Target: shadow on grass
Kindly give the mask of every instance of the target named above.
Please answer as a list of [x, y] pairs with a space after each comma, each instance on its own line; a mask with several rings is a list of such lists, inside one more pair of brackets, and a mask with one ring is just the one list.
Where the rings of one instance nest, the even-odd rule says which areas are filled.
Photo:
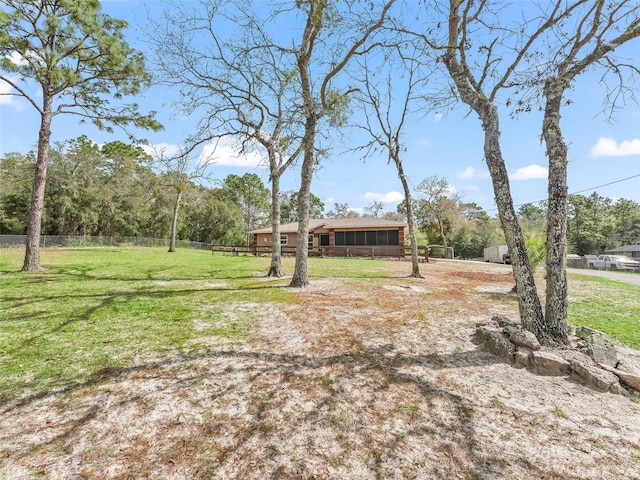
[[211, 291], [231, 293], [278, 289], [286, 288], [282, 285], [268, 285], [233, 287], [206, 287], [199, 289], [165, 290], [146, 290], [122, 291], [106, 293], [98, 293], [63, 295], [51, 295], [20, 297], [0, 297], [0, 303], [6, 306], [6, 312], [32, 304], [43, 307], [37, 311], [20, 315], [13, 314], [5, 320], [9, 322], [32, 321], [49, 317], [49, 313], [46, 309], [45, 302], [72, 299], [76, 300], [81, 299], [97, 301], [93, 305], [66, 315], [63, 321], [49, 322], [47, 327], [40, 329], [38, 333], [18, 341], [13, 342], [10, 347], [5, 349], [6, 353], [12, 354], [32, 345], [40, 338], [59, 332], [70, 325], [90, 321], [99, 311], [110, 308], [114, 304], [122, 305], [133, 299], [148, 299], [187, 298], [192, 295]]

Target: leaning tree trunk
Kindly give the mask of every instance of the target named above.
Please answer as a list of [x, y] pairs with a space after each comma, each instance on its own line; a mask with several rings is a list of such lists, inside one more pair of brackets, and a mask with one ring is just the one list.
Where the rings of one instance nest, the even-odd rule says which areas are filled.
[[172, 219], [170, 239], [170, 243], [168, 252], [175, 252], [176, 248], [177, 225], [180, 203], [182, 195], [182, 190], [178, 185], [174, 206]]
[[281, 268], [281, 254], [280, 231], [280, 219], [281, 213], [279, 197], [279, 193], [280, 189], [279, 184], [280, 179], [278, 175], [274, 174], [272, 169], [271, 179], [272, 187], [272, 247], [271, 264], [267, 276], [270, 277], [283, 277], [284, 275]]
[[52, 97], [46, 94], [43, 103], [43, 110], [41, 113], [41, 124], [38, 139], [38, 149], [30, 207], [28, 220], [25, 256], [24, 263], [22, 269], [23, 272], [41, 270], [40, 263], [40, 244], [41, 228], [44, 205], [44, 198], [46, 181], [51, 130], [52, 110]]
[[398, 158], [394, 158], [400, 180], [404, 190], [407, 213], [407, 220], [409, 231], [411, 245], [412, 265], [412, 272], [410, 277], [423, 278], [420, 273], [417, 241], [415, 231], [415, 225], [413, 209], [413, 203], [409, 186], [403, 168], [401, 160]]
[[543, 338], [544, 324], [544, 318], [526, 248], [524, 236], [517, 219], [516, 213], [511, 195], [507, 169], [501, 152], [500, 141], [499, 121], [496, 107], [492, 105], [485, 105], [479, 112], [485, 134], [484, 145], [485, 158], [491, 175], [495, 198], [506, 241], [511, 255], [512, 267], [517, 290], [521, 323], [524, 328], [532, 332], [539, 338]]
[[560, 128], [560, 111], [563, 93], [563, 86], [558, 82], [549, 81], [545, 86], [544, 93], [546, 100], [545, 113], [543, 123], [543, 135], [546, 145], [549, 164], [546, 254], [546, 273], [547, 277], [545, 321], [541, 336], [551, 343], [569, 344], [568, 331], [568, 298], [566, 268], [567, 246], [566, 248], [568, 187], [567, 182], [567, 147]]
[[540, 338], [543, 331], [544, 320], [541, 304], [537, 292], [525, 245], [524, 236], [518, 222], [511, 195], [507, 171], [500, 147], [499, 119], [497, 109], [482, 93], [475, 90], [468, 78], [468, 72], [456, 59], [457, 26], [458, 16], [453, 11], [449, 21], [449, 44], [453, 46], [448, 49], [443, 58], [445, 64], [463, 102], [470, 106], [479, 115], [484, 133], [484, 148], [485, 160], [489, 169], [500, 219], [511, 256], [512, 267], [517, 289], [520, 318], [522, 326]]

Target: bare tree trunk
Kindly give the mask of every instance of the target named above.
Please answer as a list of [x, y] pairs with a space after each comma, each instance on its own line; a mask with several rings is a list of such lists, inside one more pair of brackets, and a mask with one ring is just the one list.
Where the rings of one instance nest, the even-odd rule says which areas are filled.
[[279, 197], [280, 189], [280, 178], [278, 175], [274, 175], [272, 170], [271, 178], [272, 188], [272, 247], [271, 264], [267, 276], [270, 277], [283, 277], [284, 275], [281, 268], [281, 254], [280, 231], [280, 225], [281, 213]]
[[40, 241], [42, 220], [44, 205], [44, 198], [46, 181], [51, 130], [52, 110], [52, 97], [45, 94], [43, 101], [43, 110], [41, 113], [41, 123], [38, 140], [38, 149], [28, 221], [25, 255], [24, 263], [21, 271], [25, 272], [41, 270], [40, 261]]
[[499, 119], [497, 109], [483, 93], [474, 89], [478, 85], [469, 79], [466, 66], [459, 63], [456, 55], [458, 32], [457, 23], [459, 19], [456, 6], [452, 3], [452, 10], [449, 20], [449, 47], [444, 57], [444, 62], [463, 102], [470, 106], [479, 115], [484, 133], [484, 148], [485, 160], [489, 169], [500, 219], [511, 256], [512, 266], [517, 291], [521, 323], [524, 328], [534, 333], [539, 339], [543, 329], [544, 318], [540, 300], [538, 296], [531, 267], [527, 253], [523, 234], [518, 222], [511, 195], [507, 169], [501, 152], [500, 141]]
[[309, 286], [308, 271], [308, 244], [310, 197], [310, 191], [315, 160], [315, 143], [317, 123], [319, 115], [316, 109], [316, 104], [314, 100], [309, 66], [314, 43], [318, 28], [310, 14], [304, 34], [304, 51], [297, 54], [297, 61], [300, 78], [305, 121], [304, 134], [302, 141], [302, 148], [304, 155], [301, 171], [301, 183], [298, 195], [298, 228], [296, 244], [296, 256], [293, 276], [289, 287], [301, 288]]
[[314, 125], [308, 127], [307, 132], [312, 132], [310, 137], [305, 135], [305, 148], [304, 158], [301, 171], [301, 185], [298, 195], [298, 212], [299, 218], [297, 235], [296, 254], [296, 258], [293, 276], [289, 286], [299, 288], [307, 287], [309, 285], [308, 272], [308, 245], [309, 223], [310, 197], [310, 188], [313, 174], [314, 156], [313, 148], [314, 142], [309, 139], [315, 137], [315, 117], [309, 121]]
[[176, 248], [177, 225], [180, 203], [182, 195], [182, 190], [178, 187], [177, 189], [173, 212], [170, 239], [170, 243], [168, 252], [175, 252]]
[[413, 208], [413, 204], [410, 187], [409, 186], [403, 168], [402, 163], [399, 158], [394, 158], [400, 180], [404, 190], [407, 213], [407, 220], [411, 245], [412, 265], [412, 272], [410, 277], [423, 278], [420, 273], [419, 266], [418, 248], [415, 230], [415, 222]]
[[545, 86], [544, 93], [546, 100], [543, 128], [543, 135], [546, 145], [549, 164], [547, 229], [546, 250], [546, 272], [547, 276], [545, 322], [540, 334], [551, 343], [569, 344], [568, 333], [568, 297], [566, 271], [567, 202], [568, 191], [567, 178], [567, 146], [564, 141], [560, 126], [560, 110], [564, 88], [559, 82], [550, 80]]
[[527, 252], [523, 233], [518, 222], [510, 191], [509, 181], [505, 163], [501, 153], [499, 123], [496, 106], [486, 106], [479, 113], [485, 134], [484, 145], [485, 158], [491, 175], [496, 203], [498, 208], [499, 216], [505, 235], [506, 241], [511, 255], [512, 267], [517, 290], [521, 323], [524, 328], [534, 333], [539, 339], [543, 330], [544, 320], [543, 314]]

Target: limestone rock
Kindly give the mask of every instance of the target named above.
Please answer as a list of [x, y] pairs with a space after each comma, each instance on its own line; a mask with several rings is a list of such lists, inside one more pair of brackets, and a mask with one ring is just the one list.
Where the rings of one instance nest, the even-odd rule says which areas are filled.
[[604, 391], [610, 391], [613, 393], [621, 393], [618, 377], [614, 374], [596, 366], [595, 364], [589, 364], [578, 362], [576, 362], [571, 365], [572, 370], [589, 384]]
[[527, 367], [529, 366], [531, 354], [532, 350], [524, 346], [517, 346], [514, 358], [516, 364], [522, 366]]
[[502, 357], [511, 361], [513, 361], [515, 350], [515, 345], [510, 342], [508, 338], [503, 335], [502, 332], [493, 330], [485, 329], [483, 333], [483, 344], [485, 348], [494, 354]]
[[491, 326], [487, 325], [478, 325], [476, 328], [476, 335], [480, 341], [480, 343], [484, 342], [486, 339], [490, 338], [491, 334], [490, 332], [496, 332], [497, 330]]
[[541, 346], [538, 340], [534, 334], [526, 330], [522, 330], [518, 329], [518, 330], [511, 332], [509, 337], [510, 341], [516, 345], [526, 347], [532, 350], [539, 350]]
[[519, 327], [521, 323], [517, 320], [513, 320], [506, 316], [498, 315], [492, 317], [492, 321], [493, 321], [500, 327], [511, 326], [515, 327]]
[[588, 365], [595, 365], [593, 359], [581, 351], [567, 349], [565, 350], [558, 350], [557, 354], [564, 359], [569, 362], [571, 366], [577, 363]]
[[622, 383], [640, 392], [640, 375], [624, 371], [605, 365], [600, 365], [607, 371], [616, 375]]
[[593, 335], [594, 334], [602, 334], [603, 332], [584, 326], [580, 326], [576, 328], [575, 333], [577, 337], [584, 339], [582, 340], [587, 340], [589, 336]]
[[586, 353], [597, 363], [615, 368], [618, 362], [618, 358], [616, 348], [612, 340], [607, 335], [602, 332], [585, 327], [578, 327], [576, 332], [578, 336], [586, 341]]
[[504, 325], [502, 329], [502, 331], [507, 337], [512, 333], [519, 330], [520, 329], [516, 326], [510, 325]]
[[536, 351], [531, 351], [530, 356], [530, 361], [531, 365], [537, 372], [550, 375], [567, 375], [570, 371], [570, 363], [566, 360], [558, 355], [542, 350], [538, 350]]

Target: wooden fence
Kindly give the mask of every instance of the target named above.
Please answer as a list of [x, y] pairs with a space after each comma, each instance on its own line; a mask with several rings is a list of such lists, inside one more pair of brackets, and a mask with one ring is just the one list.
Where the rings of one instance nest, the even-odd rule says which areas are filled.
[[[309, 247], [308, 252], [308, 256], [313, 257], [343, 257], [348, 258], [352, 257], [387, 258], [391, 257], [400, 258], [411, 256], [411, 249], [407, 246], [331, 246]], [[230, 255], [245, 255], [268, 256], [272, 255], [272, 249], [270, 245], [220, 245], [212, 244], [211, 247], [212, 254], [219, 253]], [[281, 252], [283, 256], [295, 256], [296, 250], [295, 246], [282, 245]], [[428, 254], [429, 250], [427, 246], [418, 246], [418, 252], [420, 257], [425, 260], [428, 260]]]

